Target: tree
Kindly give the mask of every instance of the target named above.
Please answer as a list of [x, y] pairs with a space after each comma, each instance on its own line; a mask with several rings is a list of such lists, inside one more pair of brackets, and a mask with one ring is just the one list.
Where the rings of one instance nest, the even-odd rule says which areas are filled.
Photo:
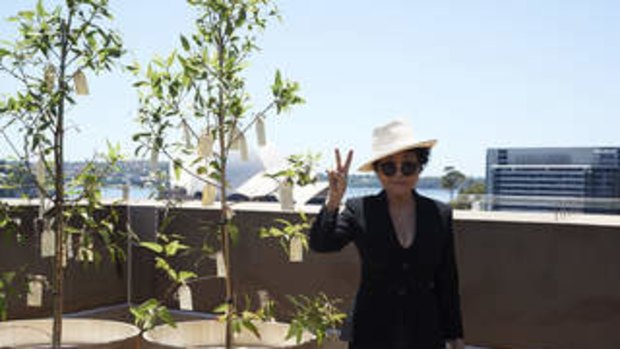
[[[139, 122], [144, 130], [133, 137], [139, 144], [136, 153], [150, 156], [152, 165], [156, 163], [159, 156], [164, 155], [172, 161], [176, 175], [184, 171], [204, 183], [202, 199], [204, 204], [212, 203], [218, 192], [221, 204], [218, 226], [218, 246], [205, 246], [201, 249], [208, 254], [221, 250], [226, 278], [225, 303], [216, 310], [224, 313], [226, 324], [226, 348], [230, 348], [233, 328], [245, 327], [256, 333], [252, 322], [256, 317], [246, 311], [238, 311], [230, 261], [231, 234], [237, 230], [233, 223], [234, 212], [227, 200], [229, 155], [232, 150], [240, 151], [242, 159], [247, 157], [246, 133], [253, 127], [257, 129], [259, 145], [265, 142], [264, 130], [266, 118], [272, 114], [279, 114], [304, 101], [298, 94], [299, 84], [284, 79], [280, 71], [276, 71], [271, 89], [272, 99], [264, 108], [252, 111], [243, 72], [253, 54], [257, 52], [256, 35], [263, 30], [271, 19], [279, 17], [277, 10], [270, 0], [187, 0], [198, 14], [193, 33], [180, 36], [180, 48], [163, 58], [156, 58], [143, 70], [138, 63], [127, 67], [141, 78], [134, 84], [140, 91]], [[157, 264], [182, 291], [198, 275], [188, 271], [175, 270], [166, 259], [175, 256], [176, 252], [191, 249], [174, 238], [160, 235], [162, 241], [141, 243], [156, 255]], [[308, 167], [303, 164], [301, 156], [289, 159], [294, 169], [276, 174], [290, 182], [306, 182]]]
[[[80, 251], [86, 253], [93, 241], [93, 235], [97, 234], [105, 241], [109, 241], [115, 232], [111, 221], [116, 216], [94, 219], [94, 211], [101, 208], [99, 178], [113, 168], [119, 157], [118, 148], [110, 147], [107, 157], [111, 165], [104, 170], [97, 169], [91, 162], [71, 183], [67, 183], [63, 172], [66, 131], [66, 120], [70, 107], [76, 103], [78, 96], [88, 94], [87, 75], [110, 71], [123, 52], [121, 39], [118, 34], [106, 27], [112, 18], [107, 0], [67, 0], [49, 9], [39, 0], [33, 10], [21, 11], [9, 20], [19, 27], [18, 38], [11, 42], [4, 42], [0, 47], [0, 72], [12, 77], [17, 83], [17, 91], [12, 95], [0, 100], [0, 115], [1, 129], [15, 155], [31, 172], [37, 174], [36, 183], [41, 201], [39, 225], [43, 233], [53, 234], [54, 273], [52, 286], [54, 319], [52, 338], [52, 347], [59, 348], [61, 343], [64, 284], [64, 262], [68, 245], [77, 236], [81, 242]], [[78, 214], [82, 219], [77, 228], [68, 225], [68, 218]], [[82, 206], [74, 205], [82, 199], [87, 203]], [[36, 162], [36, 172], [31, 166]], [[9, 135], [18, 135], [11, 140]]]
[[444, 168], [444, 174], [441, 178], [441, 184], [442, 188], [447, 188], [450, 192], [450, 201], [452, 201], [454, 196], [454, 192], [463, 184], [466, 178], [464, 174], [457, 170], [452, 166], [448, 166]]
[[486, 192], [486, 187], [484, 181], [474, 180], [476, 179], [469, 179], [468, 181], [469, 183], [461, 189], [460, 193], [463, 194], [485, 194]]

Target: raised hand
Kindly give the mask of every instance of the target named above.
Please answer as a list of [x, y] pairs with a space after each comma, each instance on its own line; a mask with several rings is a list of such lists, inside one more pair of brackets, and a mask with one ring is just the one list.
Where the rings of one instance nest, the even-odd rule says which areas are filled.
[[327, 171], [329, 183], [329, 191], [326, 203], [327, 209], [331, 211], [337, 210], [346, 191], [347, 186], [348, 174], [353, 155], [353, 151], [349, 149], [345, 162], [342, 163], [340, 151], [337, 147], [335, 150], [336, 168]]

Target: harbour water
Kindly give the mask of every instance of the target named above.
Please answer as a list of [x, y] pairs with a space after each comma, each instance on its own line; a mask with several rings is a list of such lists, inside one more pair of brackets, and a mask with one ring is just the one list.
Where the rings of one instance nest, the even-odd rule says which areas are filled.
[[[444, 189], [436, 188], [418, 188], [418, 193], [443, 202], [448, 202], [450, 197], [449, 191]], [[381, 187], [374, 186], [372, 187], [348, 187], [346, 194], [345, 199], [375, 194], [381, 191]], [[130, 189], [129, 196], [131, 200], [138, 200], [149, 199], [153, 192], [153, 188], [147, 187], [131, 186]], [[102, 190], [102, 197], [105, 199], [122, 199], [122, 189], [119, 187], [104, 187]]]

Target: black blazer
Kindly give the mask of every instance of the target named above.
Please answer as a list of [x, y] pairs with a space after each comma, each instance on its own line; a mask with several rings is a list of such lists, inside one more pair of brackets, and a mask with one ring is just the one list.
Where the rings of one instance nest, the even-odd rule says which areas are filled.
[[407, 343], [410, 348], [440, 348], [447, 339], [462, 338], [463, 334], [452, 226], [452, 211], [450, 206], [412, 192], [416, 203], [416, 235], [410, 248], [403, 248], [398, 241], [389, 213], [386, 194], [382, 192], [378, 195], [348, 200], [342, 214], [329, 214], [323, 207], [310, 231], [310, 248], [318, 252], [330, 252], [340, 250], [351, 241], [355, 242], [361, 261], [361, 282], [357, 293], [353, 315], [353, 348], [389, 348], [396, 338]]

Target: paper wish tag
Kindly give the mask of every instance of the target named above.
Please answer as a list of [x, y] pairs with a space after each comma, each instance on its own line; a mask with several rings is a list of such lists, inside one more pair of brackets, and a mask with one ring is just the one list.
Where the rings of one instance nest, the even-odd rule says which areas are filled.
[[224, 278], [226, 278], [227, 273], [226, 272], [226, 266], [223, 252], [222, 251], [218, 251], [215, 255], [216, 263], [217, 277]]
[[34, 275], [28, 283], [27, 306], [30, 307], [41, 307], [43, 302], [43, 295], [44, 285], [46, 278], [42, 275]]
[[293, 186], [285, 182], [281, 182], [279, 189], [279, 197], [282, 210], [289, 211], [294, 210], [293, 187]]
[[122, 199], [124, 202], [128, 202], [130, 197], [130, 187], [128, 183], [126, 183], [121, 186], [122, 191]]
[[302, 240], [298, 237], [294, 236], [290, 241], [290, 246], [289, 261], [292, 262], [302, 262], [303, 260], [303, 247]]
[[89, 91], [86, 77], [84, 73], [80, 70], [78, 70], [73, 76], [74, 83], [77, 96], [78, 95], [88, 95]]
[[177, 291], [177, 295], [179, 300], [179, 308], [182, 310], [186, 310], [191, 311], [193, 310], [193, 306], [192, 295], [190, 287], [186, 284], [184, 283], [179, 287]]
[[214, 141], [211, 134], [209, 130], [205, 130], [199, 138], [198, 142], [197, 151], [199, 157], [204, 158], [208, 158], [213, 156], [213, 145]]
[[47, 225], [41, 234], [40, 239], [40, 249], [41, 257], [46, 258], [55, 256], [55, 238], [54, 233]]
[[266, 308], [269, 304], [270, 299], [269, 294], [267, 290], [258, 290], [257, 293], [259, 301], [259, 305], [262, 309]]
[[245, 162], [245, 161], [249, 161], [249, 152], [247, 142], [244, 134], [240, 132], [239, 135], [239, 144], [241, 160]]
[[208, 206], [214, 203], [216, 196], [216, 189], [214, 185], [210, 183], [208, 183], [204, 185], [203, 189], [201, 202], [202, 206]]
[[256, 129], [258, 144], [261, 147], [266, 145], [266, 137], [265, 126], [264, 121], [262, 117], [259, 117], [256, 122]]

